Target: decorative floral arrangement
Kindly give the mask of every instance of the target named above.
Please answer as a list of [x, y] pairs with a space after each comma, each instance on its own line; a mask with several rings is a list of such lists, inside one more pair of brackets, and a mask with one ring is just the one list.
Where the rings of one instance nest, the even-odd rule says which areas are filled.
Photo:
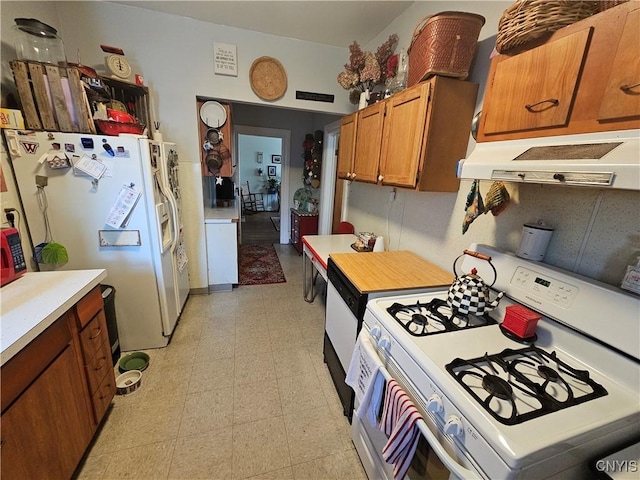
[[387, 67], [387, 62], [393, 53], [398, 41], [398, 35], [392, 34], [377, 50], [375, 54], [369, 51], [363, 52], [356, 40], [349, 47], [350, 54], [349, 63], [344, 65], [345, 70], [338, 75], [337, 80], [340, 85], [346, 90], [350, 90], [349, 99], [352, 104], [358, 104], [360, 93], [366, 90], [372, 91], [375, 86], [380, 84], [384, 84], [386, 80], [388, 72]]

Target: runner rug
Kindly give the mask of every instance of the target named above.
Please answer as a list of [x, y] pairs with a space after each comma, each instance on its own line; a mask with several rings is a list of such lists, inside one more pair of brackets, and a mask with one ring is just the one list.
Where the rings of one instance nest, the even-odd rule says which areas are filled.
[[276, 252], [274, 246], [270, 244], [255, 244], [251, 245], [239, 245], [239, 285], [260, 285], [286, 282], [285, 277]]

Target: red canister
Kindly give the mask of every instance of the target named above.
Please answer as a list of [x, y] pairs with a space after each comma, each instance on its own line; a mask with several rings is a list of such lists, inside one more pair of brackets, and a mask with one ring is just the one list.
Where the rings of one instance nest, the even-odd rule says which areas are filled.
[[534, 336], [538, 320], [542, 317], [540, 315], [520, 305], [506, 306], [506, 311], [502, 326], [512, 333], [521, 338], [526, 338]]

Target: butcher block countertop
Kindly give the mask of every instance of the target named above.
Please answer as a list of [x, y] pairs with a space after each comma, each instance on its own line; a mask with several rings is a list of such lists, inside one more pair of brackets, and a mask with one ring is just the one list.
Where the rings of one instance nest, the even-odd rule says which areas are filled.
[[430, 287], [447, 286], [451, 285], [454, 279], [454, 275], [431, 263], [410, 251], [384, 251], [386, 252], [342, 253], [333, 253], [329, 256], [361, 293]]

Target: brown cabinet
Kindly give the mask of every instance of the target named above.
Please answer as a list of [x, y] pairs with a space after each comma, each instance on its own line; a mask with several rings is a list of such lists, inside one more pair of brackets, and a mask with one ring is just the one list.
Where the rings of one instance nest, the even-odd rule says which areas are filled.
[[638, 50], [640, 43], [640, 8], [628, 14], [613, 62], [613, 66], [603, 96], [598, 115], [598, 121], [608, 121], [640, 116], [640, 57]]
[[6, 363], [0, 373], [2, 384], [1, 475], [3, 479], [46, 478], [70, 478], [77, 467], [115, 393], [115, 381], [100, 287], [96, 286], [93, 290]]
[[[465, 156], [469, 137], [470, 126], [479, 85], [444, 77], [433, 77], [343, 119], [341, 127], [341, 144], [338, 161], [345, 163], [338, 170], [338, 178], [429, 191], [457, 191], [459, 182], [455, 174], [457, 160]], [[349, 142], [353, 142], [355, 129], [355, 141], [353, 145], [353, 160], [350, 164], [352, 170], [345, 172], [348, 167]], [[357, 120], [352, 120], [354, 114]]]
[[508, 105], [508, 108], [490, 108], [483, 112], [485, 119], [484, 133], [488, 135], [492, 134], [551, 127], [561, 127], [567, 125], [569, 118], [569, 113], [574, 101], [591, 31], [592, 30], [588, 28], [533, 49], [526, 54], [517, 55], [499, 63], [496, 67], [494, 81], [492, 85], [492, 103], [499, 105]]
[[291, 211], [290, 233], [291, 243], [300, 254], [303, 250], [302, 237], [306, 235], [316, 235], [318, 232], [318, 213], [309, 213], [298, 210], [292, 208]]
[[98, 285], [77, 303], [75, 309], [81, 347], [83, 367], [86, 380], [89, 388], [95, 423], [99, 424], [116, 390], [111, 351], [103, 305], [101, 290]]
[[640, 42], [640, 3], [626, 2], [559, 30], [544, 40], [538, 40], [537, 46], [529, 45], [522, 49], [494, 57], [491, 62], [478, 136], [478, 142], [620, 130], [640, 128], [640, 57], [637, 53]]
[[70, 478], [88, 445], [95, 430], [95, 425], [88, 409], [86, 389], [76, 357], [76, 346], [73, 340], [72, 329], [73, 315], [67, 314], [59, 319], [19, 353], [2, 367], [3, 409], [1, 420], [2, 426], [2, 450], [1, 475], [3, 479], [46, 478]]
[[353, 168], [355, 154], [356, 136], [358, 112], [342, 117], [341, 121], [337, 165], [337, 174], [338, 178], [346, 179], [350, 179]]
[[354, 165], [350, 180], [372, 183], [377, 183], [378, 179], [382, 137], [384, 125], [386, 102], [378, 102], [358, 112], [358, 123], [355, 150]]

